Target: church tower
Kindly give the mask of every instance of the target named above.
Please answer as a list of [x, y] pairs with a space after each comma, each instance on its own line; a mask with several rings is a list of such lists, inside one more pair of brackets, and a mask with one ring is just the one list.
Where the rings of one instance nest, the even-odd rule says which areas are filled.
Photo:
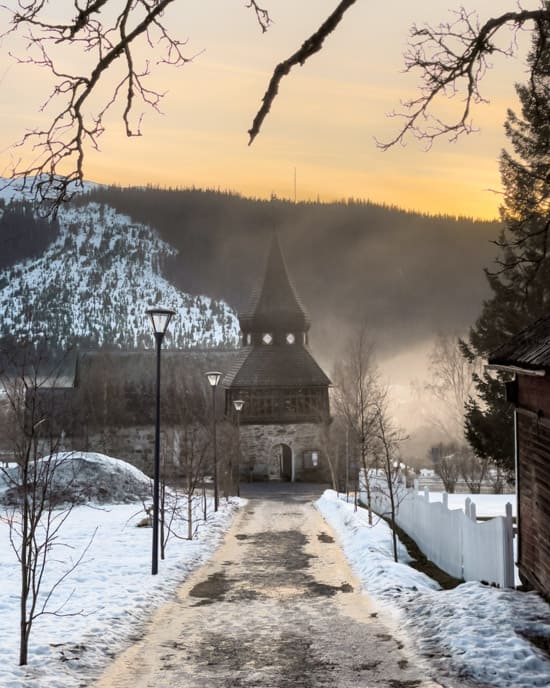
[[240, 414], [242, 465], [243, 472], [249, 471], [255, 479], [326, 480], [329, 472], [322, 452], [323, 439], [330, 417], [328, 389], [331, 382], [313, 358], [308, 348], [309, 318], [290, 280], [277, 236], [274, 233], [269, 251], [263, 280], [253, 294], [249, 306], [239, 317], [241, 332], [241, 350], [234, 367], [224, 381], [226, 392], [226, 414], [231, 418], [234, 400], [244, 400], [244, 405]]

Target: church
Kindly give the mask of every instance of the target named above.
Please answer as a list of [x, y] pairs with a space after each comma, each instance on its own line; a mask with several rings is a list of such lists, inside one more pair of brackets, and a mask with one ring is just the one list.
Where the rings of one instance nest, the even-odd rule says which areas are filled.
[[244, 401], [240, 415], [241, 471], [251, 479], [320, 481], [328, 479], [329, 473], [323, 449], [330, 420], [329, 393], [330, 380], [314, 359], [308, 347], [309, 318], [290, 279], [277, 235], [273, 233], [263, 278], [253, 293], [248, 308], [239, 315], [241, 334], [241, 348], [233, 366], [224, 379], [226, 417], [234, 418], [234, 401]]
[[[242, 480], [330, 481], [326, 449], [330, 422], [329, 393], [330, 381], [311, 355], [308, 346], [309, 318], [296, 293], [288, 274], [278, 238], [274, 233], [268, 253], [265, 270], [246, 310], [240, 314], [241, 341], [238, 349], [168, 350], [162, 352], [162, 419], [163, 449], [168, 465], [177, 464], [185, 423], [202, 424], [205, 441], [209, 441], [208, 394], [205, 371], [223, 370], [222, 383], [215, 392], [221, 403], [217, 404], [221, 436], [232, 437], [239, 424], [240, 467]], [[40, 389], [40, 400], [45, 413], [61, 432], [64, 449], [102, 452], [128, 461], [147, 473], [151, 473], [153, 456], [155, 364], [153, 351], [92, 351], [77, 354], [69, 383], [60, 388]], [[234, 401], [244, 402], [237, 419]], [[219, 448], [223, 452], [235, 451], [228, 446]], [[221, 397], [225, 396], [225, 415]]]

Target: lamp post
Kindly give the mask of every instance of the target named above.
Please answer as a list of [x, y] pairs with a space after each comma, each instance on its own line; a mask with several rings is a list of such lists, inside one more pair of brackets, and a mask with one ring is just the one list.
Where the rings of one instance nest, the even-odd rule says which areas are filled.
[[175, 311], [163, 308], [152, 308], [147, 310], [147, 314], [150, 319], [156, 343], [156, 415], [155, 438], [154, 463], [153, 519], [152, 560], [152, 575], [156, 575], [158, 571], [159, 525], [160, 468], [160, 376], [161, 368], [160, 364], [161, 348], [161, 344], [169, 323]]
[[233, 405], [236, 413], [237, 423], [237, 438], [238, 442], [237, 463], [237, 479], [236, 483], [237, 491], [237, 496], [241, 497], [240, 496], [240, 473], [241, 455], [240, 432], [240, 412], [241, 412], [245, 402], [239, 399], [240, 400], [233, 400]]
[[213, 449], [214, 488], [214, 507], [215, 513], [218, 509], [219, 503], [218, 480], [217, 450], [216, 441], [216, 388], [222, 376], [222, 373], [217, 371], [210, 371], [205, 373], [208, 381], [212, 389], [212, 427]]

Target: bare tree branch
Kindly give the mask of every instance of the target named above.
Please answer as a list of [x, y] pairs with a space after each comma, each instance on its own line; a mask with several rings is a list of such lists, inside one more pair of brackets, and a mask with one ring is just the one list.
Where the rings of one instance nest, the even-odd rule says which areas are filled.
[[[39, 0], [32, 0], [26, 4], [20, 3], [15, 11], [3, 6], [11, 15], [11, 25], [5, 35], [18, 31], [25, 36], [32, 51], [30, 57], [16, 58], [19, 62], [44, 67], [54, 76], [55, 84], [41, 110], [54, 106], [57, 111], [47, 128], [28, 131], [16, 146], [32, 153], [30, 162], [16, 162], [10, 176], [22, 180], [22, 187], [46, 205], [46, 211], [55, 213], [59, 204], [68, 199], [84, 179], [84, 159], [86, 145], [98, 150], [100, 137], [104, 132], [104, 117], [112, 106], [121, 99], [124, 105], [122, 117], [127, 136], [141, 136], [142, 113], [133, 118], [137, 100], [157, 111], [164, 94], [146, 86], [146, 80], [151, 72], [149, 60], [141, 68], [136, 65], [134, 54], [140, 38], [159, 56], [155, 62], [179, 66], [193, 60], [182, 53], [184, 43], [172, 38], [162, 18], [163, 12], [175, 0], [125, 0], [121, 10], [110, 21], [100, 13], [110, 0], [87, 1], [82, 9], [77, 5], [78, 13], [73, 20], [64, 24], [45, 20], [46, 5]], [[58, 67], [57, 49], [64, 46], [78, 48], [80, 54], [93, 54], [93, 66], [89, 74], [70, 73]], [[97, 87], [105, 82], [108, 73], [113, 76], [112, 86], [106, 97], [99, 94]], [[96, 114], [90, 114], [92, 96], [104, 100]], [[113, 70], [119, 59], [123, 58], [125, 65], [120, 74]]]
[[245, 7], [253, 9], [256, 15], [257, 20], [262, 30], [262, 32], [266, 32], [272, 23], [268, 10], [260, 7], [256, 1], [250, 0]]
[[[420, 70], [420, 84], [418, 97], [402, 102], [403, 111], [390, 114], [404, 119], [404, 123], [395, 136], [387, 142], [377, 142], [381, 150], [386, 150], [398, 143], [403, 143], [408, 134], [412, 134], [430, 148], [435, 139], [443, 136], [454, 142], [459, 136], [474, 131], [471, 113], [473, 106], [487, 101], [480, 91], [480, 83], [490, 67], [488, 60], [491, 56], [498, 53], [507, 56], [515, 56], [517, 49], [516, 36], [518, 31], [530, 22], [538, 22], [550, 19], [550, 8], [542, 1], [540, 9], [507, 12], [490, 19], [480, 26], [476, 15], [462, 8], [456, 14], [456, 19], [451, 23], [441, 23], [435, 28], [428, 25], [422, 27], [414, 26], [411, 31], [411, 41], [405, 55], [405, 71]], [[436, 99], [440, 96], [447, 98], [461, 97], [462, 106], [457, 116], [445, 120], [434, 113]], [[506, 28], [511, 29], [512, 35], [507, 47], [499, 47], [497, 40]]]
[[356, 0], [342, 0], [318, 30], [311, 35], [293, 55], [277, 65], [270, 80], [268, 87], [263, 97], [261, 106], [254, 118], [252, 125], [249, 131], [249, 146], [254, 141], [278, 93], [280, 83], [293, 67], [299, 65], [301, 66], [312, 56], [322, 49], [324, 41], [336, 28], [343, 17], [346, 10], [355, 4]]

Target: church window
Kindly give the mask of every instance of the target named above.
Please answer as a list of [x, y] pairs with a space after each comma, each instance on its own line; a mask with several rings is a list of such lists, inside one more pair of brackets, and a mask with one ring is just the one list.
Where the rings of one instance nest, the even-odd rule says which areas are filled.
[[310, 469], [319, 467], [319, 453], [316, 449], [312, 451], [305, 451], [303, 454], [303, 462], [304, 468], [310, 468]]

